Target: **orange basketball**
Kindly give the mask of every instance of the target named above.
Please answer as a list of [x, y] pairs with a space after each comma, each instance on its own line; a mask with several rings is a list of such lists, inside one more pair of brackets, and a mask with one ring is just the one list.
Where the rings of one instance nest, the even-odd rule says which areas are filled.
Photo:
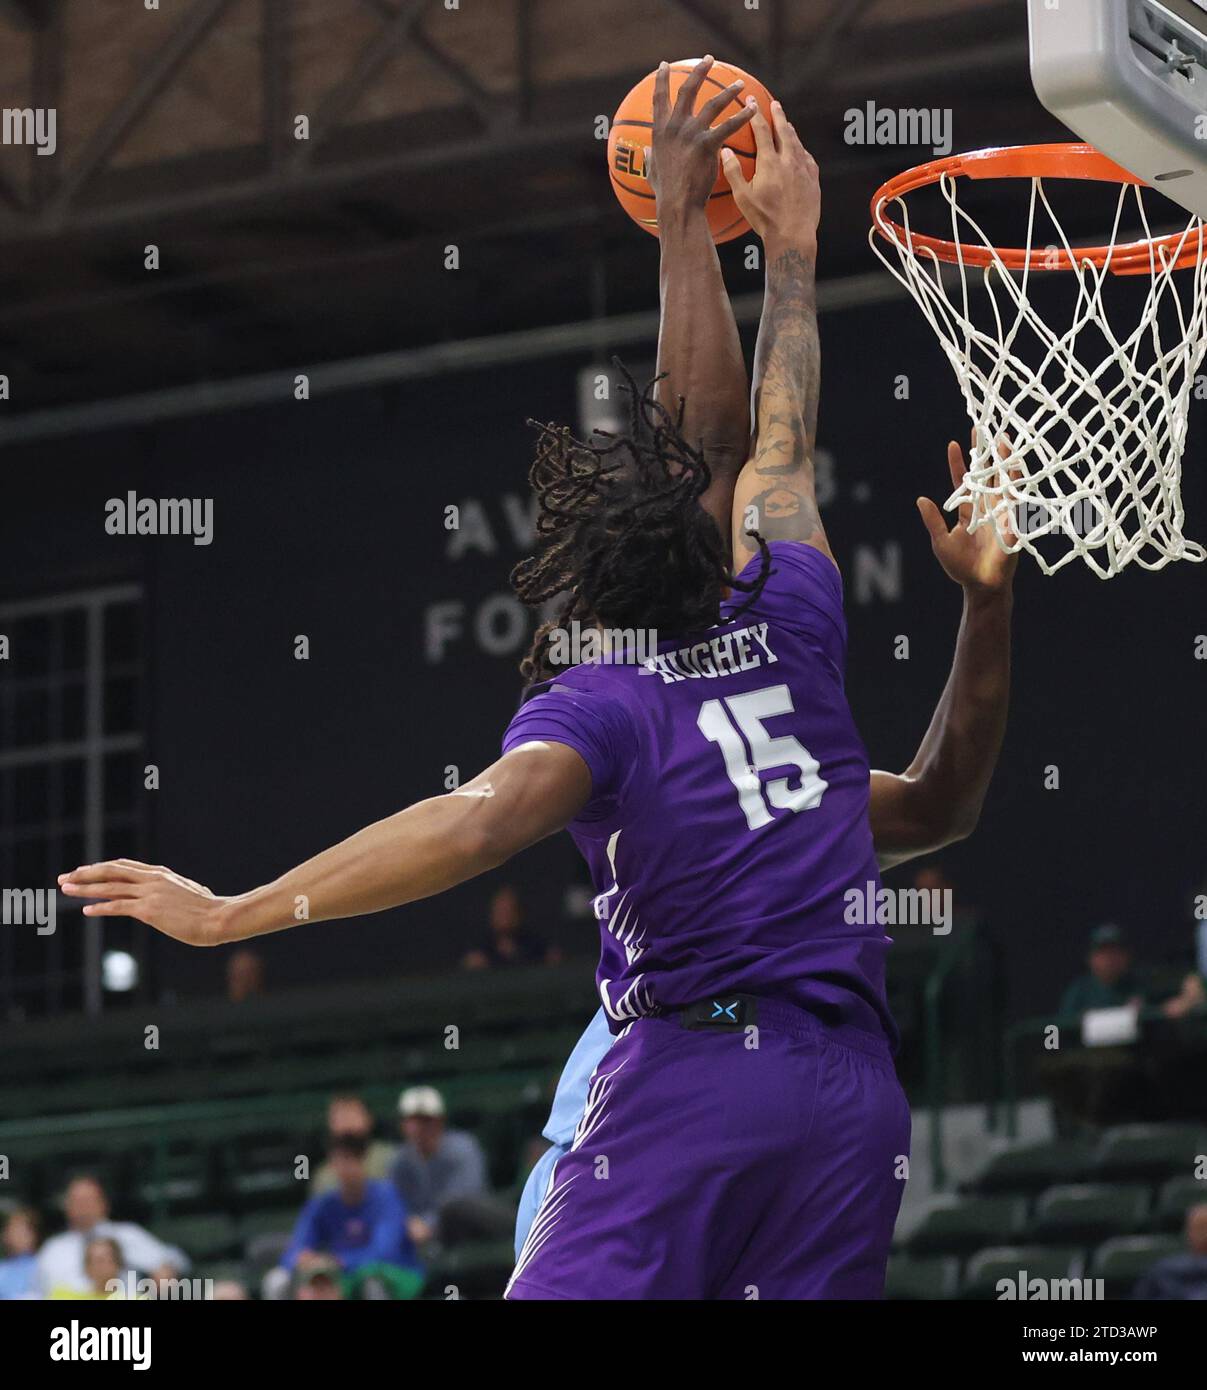
[[[611, 124], [607, 154], [610, 179], [619, 202], [632, 219], [651, 234], [659, 235], [655, 195], [645, 175], [645, 149], [651, 144], [653, 104], [656, 73], [651, 73], [634, 87], [622, 101]], [[732, 64], [714, 62], [697, 95], [694, 110], [740, 78], [746, 84], [741, 92], [715, 119], [714, 127], [737, 113], [748, 94], [755, 97], [764, 117], [770, 122], [770, 94], [760, 82]], [[750, 228], [737, 206], [718, 160], [718, 176], [708, 204], [708, 219], [715, 243], [728, 242]], [[757, 158], [754, 132], [748, 124], [736, 133], [728, 145], [741, 160], [747, 179], [752, 176]], [[669, 90], [672, 106], [683, 83], [700, 60], [680, 60], [671, 65]]]

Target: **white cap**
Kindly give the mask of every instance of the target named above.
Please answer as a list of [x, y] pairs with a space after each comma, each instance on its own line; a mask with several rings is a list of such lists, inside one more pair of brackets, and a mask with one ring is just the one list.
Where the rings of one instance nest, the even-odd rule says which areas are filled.
[[435, 1117], [443, 1117], [446, 1113], [444, 1102], [438, 1090], [431, 1086], [415, 1086], [403, 1090], [398, 1100], [398, 1110], [402, 1117], [416, 1116]]

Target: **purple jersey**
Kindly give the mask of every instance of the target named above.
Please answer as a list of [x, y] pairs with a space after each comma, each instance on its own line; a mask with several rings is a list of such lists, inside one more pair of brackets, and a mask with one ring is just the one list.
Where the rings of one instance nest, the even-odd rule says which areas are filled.
[[[883, 992], [888, 939], [877, 923], [849, 924], [846, 894], [855, 889], [865, 902], [880, 886], [869, 821], [870, 768], [844, 694], [846, 634], [840, 572], [818, 549], [796, 542], [772, 542], [773, 572], [757, 603], [735, 619], [728, 615], [746, 600], [739, 592], [723, 606], [721, 623], [698, 636], [662, 641], [645, 662], [609, 660], [575, 666], [540, 686], [514, 717], [503, 739], [505, 752], [537, 739], [567, 744], [583, 756], [592, 776], [592, 798], [569, 827], [592, 872], [602, 945], [597, 984], [614, 1033], [633, 1019], [695, 1002], [721, 990], [796, 1003], [830, 1025], [850, 1025], [897, 1039]], [[757, 557], [742, 577], [757, 573]]]

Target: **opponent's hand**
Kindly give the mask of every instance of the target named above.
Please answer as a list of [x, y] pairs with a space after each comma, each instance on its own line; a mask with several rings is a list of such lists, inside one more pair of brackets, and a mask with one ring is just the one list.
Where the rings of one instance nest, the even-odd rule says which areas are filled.
[[737, 156], [731, 151], [722, 150], [722, 166], [740, 211], [764, 240], [799, 247], [815, 247], [822, 210], [818, 165], [803, 145], [779, 102], [772, 102], [770, 124], [756, 107], [753, 120], [757, 157], [753, 178], [747, 179]]
[[197, 946], [220, 945], [221, 908], [230, 900], [218, 897], [207, 888], [164, 867], [147, 865], [127, 858], [83, 866], [58, 877], [60, 891], [71, 897], [102, 900], [89, 903], [83, 910], [86, 916], [127, 916], [141, 921], [178, 941]]
[[[945, 515], [934, 501], [920, 496], [917, 506], [928, 531], [935, 555], [950, 578], [972, 593], [998, 593], [1010, 590], [1018, 563], [1018, 553], [1008, 554], [1002, 549], [988, 524], [970, 534], [967, 529], [972, 515], [971, 504], [961, 504], [955, 525], [949, 531]], [[1009, 444], [1001, 443], [998, 450], [1002, 462], [995, 479], [995, 489], [986, 501], [990, 507], [1002, 496], [1006, 481], [1018, 475], [1007, 467], [1010, 451]], [[948, 460], [953, 486], [958, 489], [963, 483], [967, 472], [965, 457], [959, 444], [953, 441], [948, 445]], [[1003, 539], [1011, 545], [1017, 538], [1007, 512], [999, 518]]]
[[752, 97], [742, 110], [714, 127], [712, 123], [734, 100], [740, 100], [744, 83], [740, 80], [721, 91], [695, 110], [696, 98], [715, 60], [710, 55], [701, 60], [680, 87], [673, 108], [670, 99], [670, 65], [660, 64], [654, 85], [652, 148], [646, 151], [647, 177], [655, 191], [660, 222], [679, 211], [705, 208], [718, 176], [718, 155], [727, 140], [751, 121], [757, 108]]

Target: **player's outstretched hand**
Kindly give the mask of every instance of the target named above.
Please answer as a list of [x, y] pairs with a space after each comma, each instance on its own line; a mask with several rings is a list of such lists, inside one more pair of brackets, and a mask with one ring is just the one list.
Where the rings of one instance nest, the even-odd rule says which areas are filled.
[[754, 176], [748, 180], [735, 153], [722, 150], [722, 166], [739, 209], [765, 242], [800, 247], [815, 247], [822, 210], [818, 164], [806, 150], [777, 100], [771, 107], [772, 120], [769, 124], [756, 107], [753, 122], [757, 154]]
[[740, 99], [744, 83], [740, 80], [725, 88], [695, 110], [696, 98], [715, 60], [707, 55], [684, 81], [672, 106], [670, 98], [670, 65], [663, 61], [656, 74], [653, 107], [652, 149], [646, 151], [647, 176], [655, 192], [660, 223], [677, 212], [693, 208], [704, 209], [717, 181], [719, 152], [733, 134], [751, 121], [757, 108], [753, 97], [734, 115], [713, 127], [713, 122], [733, 102]]
[[[967, 530], [972, 516], [971, 504], [961, 504], [956, 524], [949, 530], [944, 514], [933, 500], [920, 496], [917, 506], [930, 536], [934, 553], [949, 577], [969, 591], [985, 593], [1004, 592], [1010, 589], [1018, 562], [1018, 553], [1008, 554], [998, 542], [991, 526], [982, 526], [972, 533]], [[1002, 464], [997, 474], [995, 491], [986, 501], [991, 509], [998, 499], [1004, 499], [1006, 481], [1016, 475], [1007, 465], [1011, 450], [1008, 444], [1003, 443], [998, 446]], [[963, 484], [967, 470], [964, 452], [954, 440], [948, 447], [948, 459], [953, 486], [957, 489]], [[1001, 509], [998, 522], [1006, 544], [1012, 544], [1016, 538], [1007, 508]]]
[[101, 899], [83, 907], [87, 916], [127, 916], [142, 921], [170, 937], [189, 945], [208, 946], [220, 944], [221, 909], [228, 900], [216, 896], [207, 888], [164, 867], [148, 865], [127, 858], [83, 866], [58, 877], [60, 892], [81, 899]]

